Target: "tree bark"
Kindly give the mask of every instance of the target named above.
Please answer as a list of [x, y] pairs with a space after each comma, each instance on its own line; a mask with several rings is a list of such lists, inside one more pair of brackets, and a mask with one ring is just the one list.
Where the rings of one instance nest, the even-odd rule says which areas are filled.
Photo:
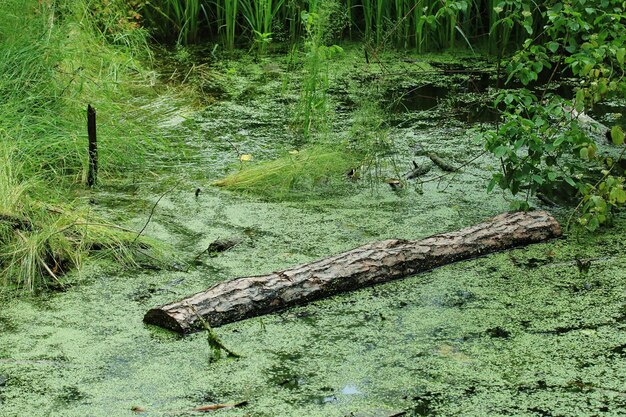
[[167, 328], [180, 333], [188, 333], [203, 329], [200, 314], [212, 327], [268, 313], [339, 293], [373, 285], [425, 271], [447, 264], [518, 246], [544, 241], [561, 235], [560, 224], [545, 210], [524, 213], [505, 213], [477, 225], [454, 232], [435, 235], [418, 241], [396, 240], [377, 241], [334, 256], [267, 275], [246, 277], [219, 283], [206, 290], [179, 301], [151, 309], [145, 315], [144, 322]]

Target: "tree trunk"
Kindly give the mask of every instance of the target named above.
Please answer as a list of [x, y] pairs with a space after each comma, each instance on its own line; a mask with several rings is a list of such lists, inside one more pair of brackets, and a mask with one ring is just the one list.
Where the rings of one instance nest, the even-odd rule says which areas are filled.
[[454, 232], [435, 235], [418, 241], [396, 240], [377, 241], [334, 256], [267, 275], [246, 277], [219, 283], [206, 290], [179, 301], [148, 310], [143, 321], [183, 333], [187, 333], [203, 329], [203, 323], [197, 316], [202, 316], [212, 327], [268, 313], [321, 298], [403, 277], [461, 260], [475, 257], [517, 246], [544, 241], [561, 235], [560, 224], [545, 210], [525, 213], [504, 213], [483, 223]]

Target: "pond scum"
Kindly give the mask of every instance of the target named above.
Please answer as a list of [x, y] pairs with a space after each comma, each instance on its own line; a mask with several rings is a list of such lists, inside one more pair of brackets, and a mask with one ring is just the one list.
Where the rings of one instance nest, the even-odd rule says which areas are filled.
[[[182, 416], [212, 411], [235, 416], [570, 416], [623, 415], [626, 408], [626, 276], [623, 202], [624, 50], [624, 4], [620, 2], [435, 1], [197, 0], [4, 0], [0, 10], [0, 416]], [[547, 208], [568, 228], [564, 239], [455, 264], [409, 278], [181, 338], [141, 323], [145, 310], [204, 289], [222, 280], [280, 270], [385, 238], [415, 239], [468, 226], [511, 208]], [[100, 169], [98, 185], [87, 189], [86, 104], [97, 108]], [[593, 135], [578, 118], [558, 124], [568, 108], [581, 109], [609, 130]], [[207, 254], [207, 247], [220, 238], [240, 242], [226, 252]], [[525, 165], [536, 153], [555, 158]], [[493, 178], [503, 193], [486, 191]], [[531, 111], [534, 106], [553, 110], [544, 115]]]

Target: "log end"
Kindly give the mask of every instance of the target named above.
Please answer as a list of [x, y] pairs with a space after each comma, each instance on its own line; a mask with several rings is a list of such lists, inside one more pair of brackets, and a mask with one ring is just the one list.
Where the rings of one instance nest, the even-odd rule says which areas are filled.
[[189, 330], [182, 326], [181, 323], [174, 318], [161, 308], [157, 307], [149, 310], [145, 315], [143, 319], [144, 323], [154, 325], [168, 329], [180, 334], [184, 334], [189, 332]]

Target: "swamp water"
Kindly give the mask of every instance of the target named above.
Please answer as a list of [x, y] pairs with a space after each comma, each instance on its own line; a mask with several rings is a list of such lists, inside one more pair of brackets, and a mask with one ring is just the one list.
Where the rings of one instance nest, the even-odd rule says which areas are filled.
[[[225, 416], [389, 416], [404, 412], [408, 416], [581, 416], [626, 414], [626, 217], [617, 218], [614, 228], [599, 233], [553, 241], [442, 267], [410, 278], [329, 298], [279, 313], [230, 324], [216, 329], [226, 346], [244, 357], [210, 363], [205, 333], [182, 337], [141, 323], [146, 309], [192, 294], [222, 280], [274, 271], [337, 253], [371, 241], [388, 238], [415, 239], [473, 224], [506, 210], [509, 204], [500, 193], [486, 194], [485, 186], [497, 161], [479, 157], [455, 175], [417, 185], [410, 181], [400, 192], [362, 179], [337, 191], [279, 202], [226, 192], [209, 184], [238, 167], [236, 148], [260, 161], [277, 158], [295, 147], [290, 114], [299, 97], [286, 62], [276, 60], [258, 63], [246, 62], [226, 61], [194, 68], [204, 68], [195, 83], [209, 98], [204, 106], [193, 107], [180, 96], [153, 102], [149, 107], [164, 135], [185, 139], [184, 154], [154, 164], [161, 177], [147, 176], [123, 190], [102, 188], [92, 196], [98, 208], [140, 230], [161, 193], [175, 185], [160, 201], [144, 234], [169, 242], [180, 254], [167, 271], [121, 270], [114, 265], [94, 264], [82, 271], [80, 282], [61, 293], [47, 293], [35, 298], [3, 299], [0, 314], [0, 416], [185, 416], [201, 405], [247, 401], [244, 406], [215, 412]], [[385, 54], [385, 68], [366, 64], [349, 53], [334, 65], [331, 98], [335, 112], [330, 132], [338, 140], [345, 139], [363, 89], [379, 97], [394, 150], [394, 167], [403, 173], [411, 169], [411, 161], [424, 162], [415, 150], [424, 148], [459, 166], [482, 151], [466, 130], [491, 120], [480, 104], [489, 102], [481, 72], [474, 72], [482, 86], [475, 91], [468, 87], [475, 75], [439, 73], [437, 65], [448, 65], [446, 56], [415, 60]], [[216, 238], [241, 238], [239, 245], [214, 257], [202, 253]], [[579, 272], [575, 259], [592, 259], [588, 273]], [[444, 173], [435, 166], [422, 180], [435, 179]], [[555, 212], [564, 223], [568, 212]]]

